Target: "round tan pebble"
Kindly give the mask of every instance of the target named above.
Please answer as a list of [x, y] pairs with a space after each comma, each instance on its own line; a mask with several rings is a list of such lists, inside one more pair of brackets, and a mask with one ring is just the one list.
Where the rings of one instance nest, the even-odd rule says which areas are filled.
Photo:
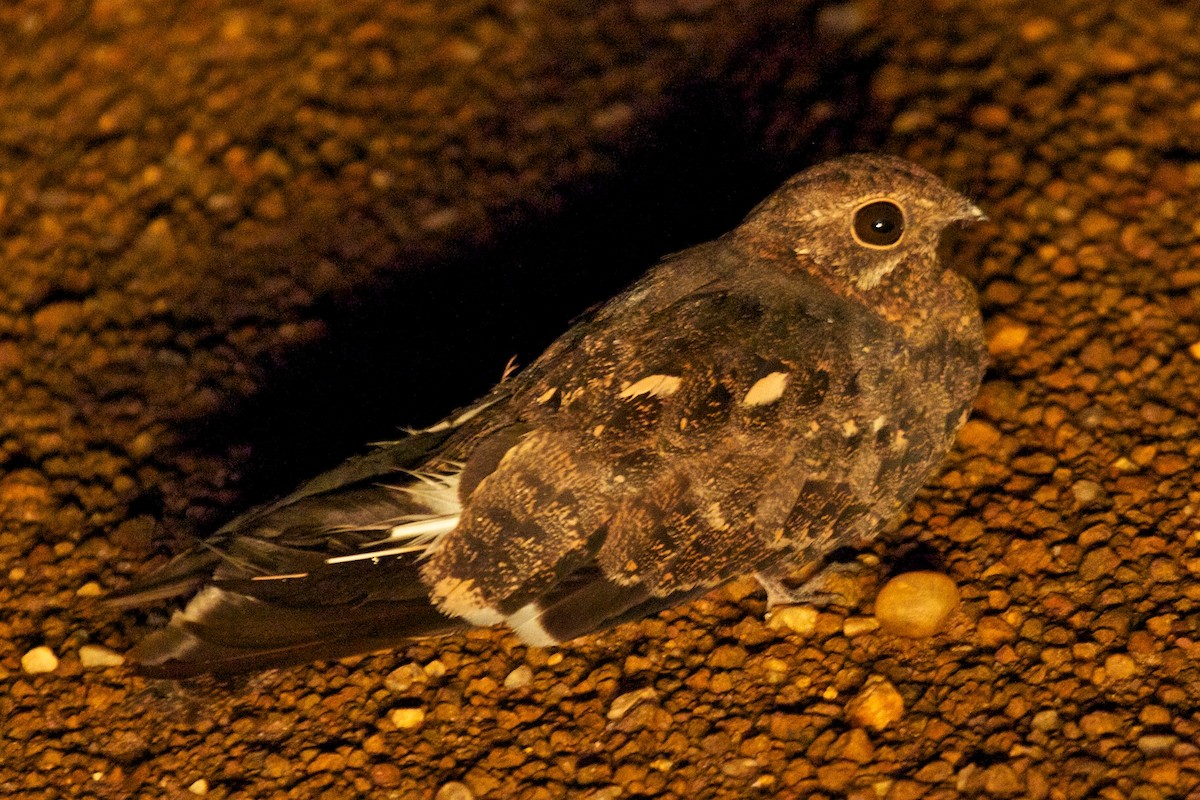
[[1051, 709], [1038, 711], [1033, 717], [1031, 723], [1032, 727], [1037, 731], [1046, 732], [1057, 730], [1061, 726], [1061, 721], [1057, 711]]
[[399, 729], [403, 730], [416, 728], [423, 724], [425, 717], [425, 711], [420, 708], [398, 708], [392, 710], [389, 714], [390, 721]]
[[81, 665], [85, 668], [108, 668], [122, 665], [125, 660], [122, 655], [102, 646], [91, 644], [84, 644], [79, 649], [79, 657]]
[[1139, 750], [1148, 755], [1158, 755], [1166, 753], [1172, 750], [1179, 741], [1178, 737], [1172, 734], [1147, 734], [1138, 738], [1136, 745]]
[[953, 580], [943, 574], [930, 571], [919, 571], [898, 575], [887, 582], [878, 594], [875, 604], [875, 616], [885, 632], [912, 638], [925, 638], [938, 632], [958, 605], [960, 598], [959, 591]]
[[475, 796], [468, 786], [460, 782], [452, 781], [441, 786], [438, 790], [435, 796], [435, 800], [474, 800]]
[[1027, 340], [1030, 332], [1028, 326], [1015, 320], [1002, 318], [994, 322], [990, 328], [987, 340], [987, 349], [992, 356], [1012, 354], [1018, 352], [1023, 346]]
[[847, 712], [852, 722], [861, 727], [867, 727], [877, 730], [883, 730], [902, 716], [905, 702], [893, 685], [885, 679], [877, 676], [868, 680], [866, 685], [847, 705]]
[[21, 659], [21, 664], [23, 671], [29, 674], [39, 674], [53, 672], [58, 666], [59, 660], [50, 648], [45, 646], [40, 646], [32, 649], [24, 654]]
[[1117, 653], [1108, 656], [1105, 661], [1105, 671], [1108, 677], [1112, 680], [1123, 680], [1132, 677], [1136, 671], [1136, 663], [1129, 655], [1122, 653]]
[[1011, 122], [1011, 115], [1008, 109], [1002, 106], [993, 104], [982, 106], [974, 110], [971, 116], [972, 123], [981, 128], [994, 131], [1006, 129]]
[[807, 636], [815, 632], [819, 615], [817, 609], [811, 606], [797, 606], [782, 606], [771, 609], [768, 614], [767, 621], [769, 627], [779, 630], [789, 630], [800, 635]]
[[880, 625], [880, 621], [876, 618], [860, 616], [853, 616], [846, 619], [843, 624], [842, 629], [843, 635], [850, 638], [867, 634], [879, 629]]
[[209, 790], [209, 785], [206, 779], [200, 778], [188, 786], [188, 791], [192, 794], [200, 796], [206, 795]]
[[402, 779], [402, 773], [397, 765], [390, 763], [380, 763], [373, 765], [370, 769], [370, 774], [372, 782], [377, 786], [384, 788], [392, 788], [399, 785]]
[[1000, 431], [992, 425], [984, 421], [972, 419], [967, 421], [958, 433], [958, 441], [962, 446], [975, 449], [987, 449], [998, 443], [1001, 437]]
[[1042, 41], [1056, 33], [1059, 28], [1059, 23], [1052, 19], [1044, 17], [1035, 17], [1027, 20], [1019, 26], [1019, 34], [1026, 42], [1035, 43]]
[[1102, 158], [1102, 164], [1109, 169], [1116, 172], [1127, 172], [1135, 166], [1136, 162], [1136, 156], [1131, 148], [1123, 147], [1117, 147], [1107, 152]]
[[506, 677], [504, 681], [505, 688], [510, 690], [527, 687], [531, 682], [533, 677], [533, 673], [530, 667], [526, 665], [521, 665], [512, 670]]

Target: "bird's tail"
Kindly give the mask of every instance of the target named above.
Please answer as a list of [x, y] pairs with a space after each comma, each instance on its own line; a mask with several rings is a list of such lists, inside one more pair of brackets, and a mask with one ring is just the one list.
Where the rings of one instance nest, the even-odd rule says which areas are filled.
[[440, 537], [456, 526], [460, 509], [455, 463], [438, 459], [438, 470], [427, 469], [449, 432], [421, 434], [381, 447], [305, 484], [285, 498], [241, 516], [215, 534], [107, 601], [122, 608], [193, 592], [184, 609], [175, 612], [167, 626], [145, 637], [130, 653], [136, 669], [147, 675], [178, 678], [206, 672], [223, 673], [294, 665], [318, 659], [336, 658], [390, 647], [410, 638], [449, 632], [466, 624], [436, 611], [418, 572], [423, 558]]

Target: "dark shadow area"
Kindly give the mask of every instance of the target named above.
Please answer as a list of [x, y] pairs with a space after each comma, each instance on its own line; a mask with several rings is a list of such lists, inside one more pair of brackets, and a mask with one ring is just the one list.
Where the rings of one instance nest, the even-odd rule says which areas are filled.
[[806, 98], [753, 98], [754, 103], [810, 103], [792, 112], [801, 120], [809, 108], [824, 108], [820, 120], [809, 120], [811, 147], [781, 157], [777, 148], [766, 143], [778, 136], [779, 119], [748, 110], [746, 92], [708, 84], [681, 89], [676, 106], [636, 142], [623, 144], [615, 173], [582, 185], [560, 187], [562, 212], [552, 217], [528, 219], [488, 249], [384, 276], [346, 303], [317, 309], [314, 315], [328, 321], [328, 337], [294, 353], [261, 393], [218, 416], [198, 421], [186, 434], [191, 446], [207, 450], [245, 441], [253, 451], [244, 487], [247, 504], [267, 499], [364, 448], [364, 443], [395, 438], [402, 426], [425, 426], [483, 393], [499, 379], [510, 357], [526, 366], [582, 312], [621, 290], [664, 255], [717, 236], [735, 226], [748, 211], [789, 175], [822, 158], [870, 148], [882, 138], [865, 99], [873, 64], [825, 52], [790, 53], [790, 58], [817, 60], [819, 73], [837, 76], [817, 83], [823, 90]]

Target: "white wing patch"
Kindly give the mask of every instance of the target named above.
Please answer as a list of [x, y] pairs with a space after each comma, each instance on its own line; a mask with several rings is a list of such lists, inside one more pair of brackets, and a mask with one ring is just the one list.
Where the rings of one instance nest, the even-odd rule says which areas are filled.
[[789, 378], [788, 372], [772, 372], [755, 382], [748, 391], [742, 401], [742, 405], [750, 407], [765, 405], [778, 401], [783, 394]]
[[335, 564], [417, 553], [423, 558], [432, 553], [442, 538], [458, 525], [462, 510], [458, 492], [462, 465], [455, 464], [456, 471], [443, 473], [431, 472], [411, 472], [413, 480], [410, 484], [390, 487], [395, 491], [407, 495], [408, 499], [424, 508], [427, 512], [400, 516], [381, 522], [378, 528], [387, 536], [372, 545], [394, 544], [394, 546], [366, 550], [356, 553], [328, 558], [324, 563]]
[[499, 397], [478, 404], [465, 410], [456, 417], [444, 419], [432, 426], [415, 432], [424, 433], [428, 433], [437, 432], [453, 428], [459, 427], [499, 401]]
[[624, 387], [618, 396], [624, 400], [642, 395], [647, 395], [655, 397], [665, 397], [674, 394], [679, 388], [682, 380], [677, 376], [655, 374], [643, 378]]
[[535, 647], [551, 647], [560, 643], [555, 637], [545, 630], [540, 621], [541, 610], [536, 603], [529, 603], [507, 617], [505, 621], [508, 625], [527, 645]]

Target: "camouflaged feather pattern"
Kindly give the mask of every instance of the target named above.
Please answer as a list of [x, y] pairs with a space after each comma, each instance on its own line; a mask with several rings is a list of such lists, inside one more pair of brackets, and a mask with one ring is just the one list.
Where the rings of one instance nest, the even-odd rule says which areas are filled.
[[[667, 258], [626, 291], [565, 333], [531, 367], [506, 380], [472, 409], [408, 440], [387, 446], [311, 482], [297, 493], [225, 526], [210, 550], [248, 553], [239, 567], [219, 558], [175, 570], [205, 586], [184, 612], [139, 648], [143, 664], [205, 669], [254, 667], [358, 651], [465, 623], [507, 623], [531, 644], [550, 644], [669, 606], [742, 574], [768, 575], [814, 563], [843, 544], [869, 537], [900, 512], [947, 452], [977, 393], [985, 361], [978, 302], [970, 286], [939, 263], [935, 247], [946, 224], [980, 218], [979, 210], [923, 170], [893, 157], [855, 156], [814, 167], [790, 180], [722, 238]], [[255, 651], [255, 630], [274, 631], [270, 642]]]

